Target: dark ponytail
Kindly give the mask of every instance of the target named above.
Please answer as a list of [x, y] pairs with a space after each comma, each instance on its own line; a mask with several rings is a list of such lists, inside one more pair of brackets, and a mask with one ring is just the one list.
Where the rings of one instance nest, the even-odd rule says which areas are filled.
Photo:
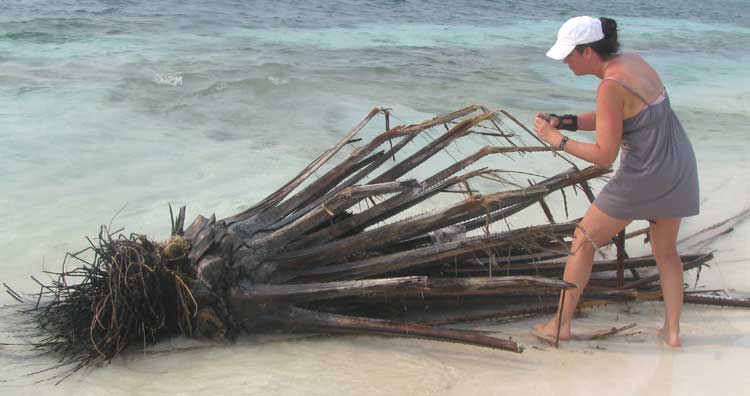
[[604, 36], [604, 38], [595, 42], [587, 44], [581, 44], [576, 46], [576, 50], [580, 53], [583, 53], [584, 49], [588, 47], [592, 48], [602, 59], [606, 60], [618, 54], [620, 50], [620, 44], [618, 40], [618, 33], [616, 21], [609, 18], [603, 17], [599, 19], [601, 23]]

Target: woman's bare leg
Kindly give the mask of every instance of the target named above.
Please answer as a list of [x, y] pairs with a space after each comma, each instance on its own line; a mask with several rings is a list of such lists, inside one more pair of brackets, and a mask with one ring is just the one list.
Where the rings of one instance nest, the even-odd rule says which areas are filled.
[[665, 305], [665, 316], [663, 328], [659, 331], [667, 345], [674, 347], [680, 347], [680, 329], [679, 325], [683, 300], [683, 268], [681, 260], [676, 248], [676, 242], [681, 220], [680, 218], [657, 219], [650, 227], [650, 238], [652, 251], [656, 260], [659, 271], [661, 288]]
[[[577, 289], [569, 289], [564, 294], [565, 299], [560, 322], [560, 339], [569, 339], [571, 335], [571, 321], [581, 295], [589, 280], [591, 273], [594, 251], [591, 241], [597, 246], [601, 246], [610, 240], [630, 223], [630, 220], [614, 218], [608, 215], [593, 204], [579, 224], [579, 228], [575, 232], [570, 254], [566, 264], [563, 279], [576, 285]], [[539, 324], [534, 327], [535, 331], [549, 337], [557, 337], [557, 315], [551, 319], [545, 324]]]

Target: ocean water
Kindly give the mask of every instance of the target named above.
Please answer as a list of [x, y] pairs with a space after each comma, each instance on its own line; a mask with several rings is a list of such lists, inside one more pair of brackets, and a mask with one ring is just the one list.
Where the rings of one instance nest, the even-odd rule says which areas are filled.
[[[159, 238], [169, 234], [168, 205], [187, 205], [189, 221], [198, 214], [229, 216], [264, 198], [347, 132], [374, 106], [389, 107], [403, 122], [416, 122], [475, 103], [508, 110], [529, 126], [536, 111], [583, 112], [593, 108], [597, 78], [573, 76], [565, 65], [543, 56], [565, 18], [583, 14], [617, 18], [624, 50], [641, 53], [660, 72], [678, 116], [686, 127], [700, 163], [702, 213], [683, 222], [683, 236], [738, 213], [750, 205], [750, 159], [745, 142], [750, 131], [750, 51], [750, 8], [744, 0], [559, 2], [541, 1], [212, 1], [0, 1], [0, 249], [3, 259], [2, 281], [29, 292], [36, 291], [29, 276], [58, 268], [65, 253], [85, 247], [84, 235], [94, 235], [104, 222]], [[666, 363], [691, 368], [706, 358], [727, 368], [749, 344], [746, 312], [685, 307], [686, 352], [667, 363], [649, 339], [635, 347], [613, 341], [608, 352], [537, 352], [511, 357], [466, 346], [368, 337], [350, 337], [284, 341], [249, 336], [234, 345], [218, 345], [182, 340], [168, 342], [148, 354], [125, 357], [108, 366], [73, 377], [57, 387], [21, 375], [48, 362], [21, 360], [13, 347], [0, 346], [0, 362], [9, 369], [0, 377], [4, 394], [166, 394], [226, 393], [231, 394], [425, 394], [500, 393], [500, 383], [515, 382], [520, 395], [530, 390], [553, 393], [554, 387], [532, 387], [533, 379], [574, 363], [569, 356], [584, 356], [591, 368], [606, 360], [622, 370], [635, 367], [662, 369]], [[750, 293], [750, 228], [745, 223], [712, 245], [718, 259], [702, 276], [701, 285]], [[642, 304], [634, 320], [657, 325], [661, 314], [658, 305]], [[592, 312], [591, 325], [626, 315], [618, 307]], [[655, 388], [677, 392], [684, 389], [679, 372]], [[519, 337], [530, 324], [492, 328]], [[733, 376], [722, 383], [731, 390], [744, 384]], [[650, 382], [650, 372], [635, 373], [635, 381]], [[696, 389], [711, 389], [711, 383], [699, 382]], [[617, 373], [605, 372], [602, 378], [617, 378]], [[714, 325], [702, 324], [710, 316]]]

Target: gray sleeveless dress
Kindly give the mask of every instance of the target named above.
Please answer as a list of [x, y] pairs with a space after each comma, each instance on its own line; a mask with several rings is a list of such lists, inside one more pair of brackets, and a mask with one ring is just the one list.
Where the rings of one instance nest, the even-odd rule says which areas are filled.
[[644, 98], [631, 88], [618, 80], [607, 78], [617, 82], [642, 100], [648, 106], [634, 116], [624, 120], [619, 168], [594, 201], [597, 207], [610, 216], [622, 219], [647, 220], [693, 216], [699, 213], [699, 190], [697, 166], [693, 149], [684, 129], [672, 109], [665, 91], [665, 98], [661, 102], [650, 104]]

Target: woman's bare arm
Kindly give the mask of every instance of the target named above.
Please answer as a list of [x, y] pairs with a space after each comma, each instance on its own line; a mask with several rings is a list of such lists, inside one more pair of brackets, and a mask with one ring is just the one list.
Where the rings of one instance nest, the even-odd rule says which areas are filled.
[[[621, 145], [624, 102], [623, 95], [618, 86], [613, 83], [601, 85], [597, 97], [597, 112], [588, 114], [595, 115], [594, 125], [596, 125], [596, 143], [587, 143], [573, 140], [569, 140], [565, 146], [564, 151], [584, 160], [605, 167], [610, 167], [617, 157]], [[541, 139], [558, 148], [564, 136], [541, 117], [536, 117], [535, 122], [535, 128]]]
[[587, 113], [582, 113], [578, 115], [578, 130], [589, 131], [596, 131], [596, 112], [585, 112]]

